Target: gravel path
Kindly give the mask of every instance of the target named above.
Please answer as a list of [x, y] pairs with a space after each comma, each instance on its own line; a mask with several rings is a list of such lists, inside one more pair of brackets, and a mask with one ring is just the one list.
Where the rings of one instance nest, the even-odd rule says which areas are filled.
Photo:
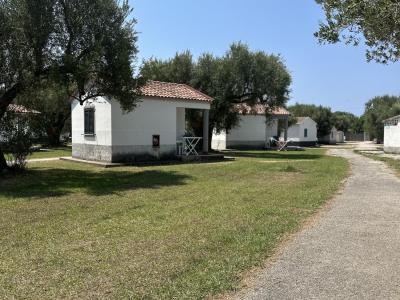
[[346, 183], [343, 192], [335, 198], [331, 206], [311, 227], [304, 230], [285, 248], [275, 262], [262, 273], [251, 289], [243, 291], [237, 295], [235, 299], [400, 299], [400, 181], [388, 167], [381, 162], [374, 161], [354, 153], [350, 150], [332, 149], [330, 153], [348, 158], [352, 165], [352, 174]]
[[29, 159], [28, 158], [27, 163], [44, 162], [51, 161], [55, 161], [60, 160], [60, 157], [55, 157], [53, 158], [49, 158], [33, 159]]

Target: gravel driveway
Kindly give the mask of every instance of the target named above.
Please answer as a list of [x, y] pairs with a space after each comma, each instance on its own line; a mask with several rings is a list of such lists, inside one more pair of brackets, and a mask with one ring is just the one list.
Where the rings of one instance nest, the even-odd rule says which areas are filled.
[[331, 206], [311, 227], [303, 230], [282, 252], [275, 262], [263, 271], [253, 287], [238, 294], [235, 299], [400, 299], [400, 181], [384, 163], [375, 161], [356, 154], [350, 150], [332, 149], [330, 154], [342, 156], [350, 160], [352, 167], [352, 174], [346, 183], [342, 193], [336, 197]]

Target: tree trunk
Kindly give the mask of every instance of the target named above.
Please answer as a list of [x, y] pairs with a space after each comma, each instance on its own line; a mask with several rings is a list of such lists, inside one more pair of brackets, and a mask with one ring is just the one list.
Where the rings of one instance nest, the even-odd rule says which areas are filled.
[[[22, 86], [19, 82], [5, 92], [0, 98], [0, 120], [1, 120], [7, 111], [8, 107], [14, 100], [22, 90]], [[0, 172], [8, 168], [7, 163], [4, 155], [0, 147]]]
[[65, 113], [63, 112], [59, 112], [56, 117], [49, 125], [49, 126], [46, 131], [47, 132], [48, 142], [50, 146], [59, 146], [61, 145], [60, 138], [61, 134], [66, 122], [70, 117], [70, 112]]
[[48, 142], [49, 146], [56, 147], [56, 146], [60, 146], [61, 142], [60, 144], [61, 129], [56, 127], [51, 127], [47, 129], [47, 134]]
[[6, 163], [5, 157], [0, 147], [0, 173], [8, 168], [7, 161]]
[[208, 150], [211, 151], [212, 151], [212, 143], [213, 131], [214, 129], [212, 125], [210, 123], [209, 127], [208, 136], [209, 136], [208, 141]]
[[6, 112], [8, 108], [8, 107], [18, 95], [22, 90], [22, 85], [19, 83], [17, 83], [5, 92], [0, 98], [0, 119], [3, 117]]

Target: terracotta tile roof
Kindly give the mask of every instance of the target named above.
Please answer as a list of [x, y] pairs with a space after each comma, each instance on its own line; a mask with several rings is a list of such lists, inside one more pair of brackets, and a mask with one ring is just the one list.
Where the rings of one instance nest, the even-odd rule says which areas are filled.
[[27, 113], [40, 114], [40, 112], [35, 110], [31, 110], [22, 105], [10, 104], [7, 109], [9, 111], [11, 111], [17, 113]]
[[213, 101], [213, 98], [185, 84], [170, 83], [157, 81], [149, 81], [146, 85], [141, 88], [141, 92], [143, 96], [164, 98], [177, 99], [192, 101], [202, 101], [210, 103]]
[[307, 117], [297, 117], [296, 120], [296, 124], [302, 124]]
[[296, 120], [297, 121], [296, 124], [301, 124], [306, 120], [308, 119], [315, 123], [315, 122], [312, 118], [308, 117], [297, 117]]
[[[265, 115], [267, 108], [266, 106], [261, 104], [257, 104], [252, 106], [250, 106], [246, 104], [238, 104], [236, 105], [235, 106], [235, 110], [240, 114], [262, 115]], [[276, 107], [271, 110], [272, 115], [279, 116], [289, 116], [290, 112], [283, 107]]]

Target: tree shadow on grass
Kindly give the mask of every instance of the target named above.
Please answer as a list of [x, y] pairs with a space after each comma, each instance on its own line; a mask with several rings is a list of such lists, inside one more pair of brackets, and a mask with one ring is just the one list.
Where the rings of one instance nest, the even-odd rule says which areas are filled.
[[11, 198], [46, 197], [58, 197], [63, 196], [77, 192], [83, 192], [89, 195], [98, 196], [113, 194], [120, 192], [142, 188], [147, 189], [158, 189], [163, 187], [184, 185], [191, 176], [173, 171], [147, 170], [138, 172], [120, 171], [107, 171], [99, 172], [88, 170], [66, 169], [59, 168], [55, 169], [40, 169], [28, 170], [26, 174], [14, 177], [0, 184], [0, 195]]
[[252, 158], [270, 159], [281, 160], [291, 160], [308, 159], [306, 160], [315, 159], [319, 159], [323, 157], [323, 155], [313, 153], [301, 152], [288, 152], [268, 151], [231, 151], [233, 152], [229, 152], [229, 156], [237, 157]]

